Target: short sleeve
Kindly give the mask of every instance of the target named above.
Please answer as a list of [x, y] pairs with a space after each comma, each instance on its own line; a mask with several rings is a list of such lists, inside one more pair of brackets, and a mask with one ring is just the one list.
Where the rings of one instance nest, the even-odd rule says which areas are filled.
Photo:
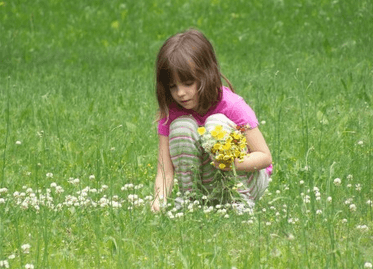
[[256, 128], [259, 124], [259, 123], [254, 111], [252, 109], [244, 100], [242, 97], [239, 100], [234, 103], [229, 112], [230, 113], [229, 117], [232, 121], [238, 125], [249, 125], [251, 129]]
[[166, 123], [166, 118], [162, 118], [164, 119], [159, 120], [158, 125], [158, 134], [163, 135], [168, 137], [169, 135], [169, 124]]

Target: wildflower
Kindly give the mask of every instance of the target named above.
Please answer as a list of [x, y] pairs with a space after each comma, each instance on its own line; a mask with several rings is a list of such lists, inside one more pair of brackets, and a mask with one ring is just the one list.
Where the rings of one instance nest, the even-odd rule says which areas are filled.
[[12, 254], [8, 256], [9, 261], [10, 260], [15, 259], [16, 255], [15, 257], [15, 254]]
[[276, 190], [276, 194], [280, 194], [282, 192], [280, 190]]
[[225, 216], [224, 214], [224, 218], [229, 218], [229, 215], [227, 213]]
[[330, 197], [327, 197], [327, 202], [332, 202], [332, 197], [328, 196]]
[[21, 248], [24, 254], [25, 253], [29, 253], [31, 247], [30, 244], [25, 244], [21, 246]]
[[271, 224], [271, 222], [266, 222], [266, 226], [270, 226]]
[[353, 175], [349, 174], [347, 177], [348, 180], [352, 180], [353, 179]]
[[102, 185], [101, 188], [103, 191], [109, 188], [108, 187], [107, 185], [106, 185]]
[[0, 198], [0, 204], [4, 204], [5, 203], [5, 199], [4, 198]]
[[266, 121], [262, 120], [264, 121], [261, 121], [261, 124], [264, 125], [266, 124]]
[[53, 183], [50, 184], [51, 189], [52, 188], [56, 188], [57, 186], [57, 184], [53, 182]]
[[316, 214], [318, 215], [322, 214], [322, 210], [318, 209], [320, 210], [316, 210]]
[[346, 186], [347, 188], [351, 188], [352, 186], [352, 184], [347, 184]]
[[46, 177], [51, 178], [53, 178], [53, 173], [50, 173], [50, 172], [46, 174]]
[[339, 178], [335, 178], [337, 179], [334, 179], [333, 183], [334, 181], [334, 185], [339, 186], [341, 185], [341, 179]]
[[347, 223], [349, 221], [346, 219], [342, 219], [342, 223]]
[[373, 206], [373, 202], [370, 200], [369, 200], [365, 203], [368, 205]]
[[9, 268], [9, 264], [7, 260], [4, 260], [0, 261], [0, 269], [1, 267], [8, 268]]
[[15, 144], [17, 145], [21, 145], [23, 143], [20, 141], [16, 141]]
[[357, 225], [356, 228], [362, 232], [367, 232], [369, 229], [370, 228], [366, 225]]
[[372, 268], [373, 267], [372, 263], [368, 262], [365, 262], [364, 267], [365, 268]]
[[197, 130], [197, 131], [199, 135], [203, 135], [207, 132], [206, 131], [205, 127], [199, 127]]
[[64, 192], [64, 190], [61, 186], [57, 186], [55, 189], [55, 192], [59, 194], [60, 193]]
[[357, 184], [355, 185], [356, 191], [361, 191], [361, 184]]
[[357, 142], [358, 145], [363, 146], [364, 142], [361, 140]]
[[34, 265], [32, 264], [26, 264], [25, 267], [25, 269], [34, 269]]
[[95, 174], [94, 176], [93, 174], [89, 176], [89, 180], [94, 180], [95, 178]]
[[202, 200], [207, 200], [208, 198], [205, 194], [203, 197], [202, 195]]
[[183, 216], [184, 215], [183, 212], [178, 212], [180, 213], [177, 213], [176, 212], [175, 217], [179, 218]]

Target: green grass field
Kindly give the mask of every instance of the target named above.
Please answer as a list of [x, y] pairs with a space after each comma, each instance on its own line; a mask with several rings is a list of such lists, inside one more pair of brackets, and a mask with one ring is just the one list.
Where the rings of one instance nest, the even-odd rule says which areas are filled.
[[[373, 16], [373, 4], [370, 0], [342, 1], [311, 0], [185, 1], [146, 1], [0, 0], [0, 268], [100, 268], [370, 268], [373, 261], [373, 168]], [[274, 173], [268, 191], [257, 204], [253, 215], [247, 214], [240, 215], [228, 209], [226, 218], [215, 209], [209, 213], [195, 205], [192, 212], [188, 210], [174, 212], [172, 205], [160, 214], [151, 214], [149, 205], [153, 189], [157, 161], [156, 102], [154, 84], [154, 65], [157, 52], [167, 37], [190, 27], [197, 27], [213, 42], [223, 72], [256, 113], [274, 160]]]

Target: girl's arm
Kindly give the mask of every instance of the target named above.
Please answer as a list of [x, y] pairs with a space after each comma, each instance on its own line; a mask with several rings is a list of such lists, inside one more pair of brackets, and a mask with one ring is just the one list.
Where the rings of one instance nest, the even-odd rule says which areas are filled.
[[240, 163], [236, 158], [235, 162], [235, 166], [237, 171], [244, 171], [248, 172], [260, 170], [265, 168], [272, 164], [272, 156], [263, 136], [258, 127], [252, 129], [246, 130], [244, 134], [246, 138], [248, 147], [250, 151], [250, 154], [244, 158], [244, 161]]
[[163, 135], [159, 135], [159, 145], [158, 160], [157, 173], [155, 181], [155, 198], [152, 205], [152, 211], [159, 211], [161, 202], [166, 202], [167, 196], [171, 193], [173, 184], [174, 170], [171, 160], [169, 148], [169, 138]]
[[[272, 163], [272, 159], [270, 151], [258, 127], [251, 129], [245, 131], [245, 135], [250, 152], [249, 156], [244, 156], [244, 161], [240, 163], [237, 158], [234, 163], [236, 171], [242, 171], [251, 172], [263, 169], [267, 167]], [[215, 161], [215, 165], [219, 170], [219, 163]], [[226, 168], [221, 170], [228, 171], [232, 169], [230, 169]]]

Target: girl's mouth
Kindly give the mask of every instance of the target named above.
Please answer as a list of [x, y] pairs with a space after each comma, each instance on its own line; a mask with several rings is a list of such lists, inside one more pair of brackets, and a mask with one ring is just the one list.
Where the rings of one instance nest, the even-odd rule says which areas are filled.
[[181, 101], [182, 103], [186, 103], [190, 100], [185, 100], [187, 101]]

